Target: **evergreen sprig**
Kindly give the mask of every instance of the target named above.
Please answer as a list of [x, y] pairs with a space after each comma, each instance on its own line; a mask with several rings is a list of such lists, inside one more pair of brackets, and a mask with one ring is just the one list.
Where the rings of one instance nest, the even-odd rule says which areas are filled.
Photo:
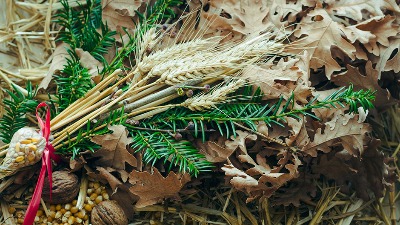
[[199, 152], [192, 144], [192, 143], [186, 140], [178, 140], [171, 134], [158, 131], [154, 132], [150, 130], [148, 131], [138, 130], [131, 126], [125, 124], [130, 131], [130, 134], [133, 138], [132, 147], [138, 152], [143, 152], [143, 158], [144, 162], [153, 165], [158, 161], [162, 161], [164, 165], [169, 165], [169, 170], [171, 170], [173, 166], [179, 167], [179, 172], [186, 172], [196, 176], [203, 171], [207, 171], [212, 167], [211, 163], [205, 160], [205, 156], [199, 153]]
[[70, 58], [66, 58], [67, 62], [60, 74], [54, 76], [55, 83], [56, 83], [58, 88], [56, 96], [57, 96], [58, 112], [62, 111], [66, 108], [72, 103], [83, 96], [89, 90], [93, 87], [91, 80], [91, 76], [86, 68], [82, 67], [79, 62], [79, 58], [70, 50], [68, 51]]
[[284, 126], [281, 121], [286, 122], [285, 116], [300, 119], [299, 115], [309, 116], [315, 119], [320, 119], [311, 112], [311, 109], [322, 108], [331, 108], [344, 107], [349, 104], [349, 113], [357, 112], [358, 107], [362, 107], [365, 110], [373, 108], [374, 92], [367, 90], [354, 91], [352, 84], [348, 88], [344, 87], [333, 93], [321, 101], [317, 100], [318, 96], [314, 98], [306, 105], [298, 110], [293, 108], [295, 99], [293, 93], [285, 103], [282, 96], [274, 105], [262, 104], [259, 98], [255, 98], [253, 95], [245, 96], [242, 95], [241, 99], [250, 99], [247, 101], [232, 101], [229, 103], [222, 104], [212, 110], [201, 112], [195, 112], [183, 107], [177, 107], [166, 112], [155, 116], [142, 122], [151, 124], [158, 129], [170, 129], [174, 132], [178, 129], [184, 129], [190, 122], [193, 126], [192, 130], [195, 137], [201, 135], [204, 141], [206, 137], [207, 128], [213, 128], [229, 138], [232, 135], [236, 136], [236, 129], [238, 123], [247, 127], [252, 130], [257, 131], [257, 122], [263, 121], [270, 126], [274, 123], [280, 126]]
[[21, 128], [27, 125], [28, 121], [26, 114], [35, 112], [38, 102], [33, 98], [36, 96], [36, 92], [33, 88], [30, 82], [28, 82], [26, 89], [28, 93], [26, 97], [17, 87], [13, 85], [14, 92], [7, 90], [6, 91], [10, 97], [9, 99], [3, 99], [3, 102], [6, 113], [0, 120], [0, 139], [5, 143], [10, 143], [12, 138], [13, 134]]
[[[76, 53], [76, 48], [81, 48], [85, 51], [89, 52], [93, 57], [103, 63], [105, 67], [108, 65], [103, 55], [106, 54], [109, 48], [115, 45], [115, 37], [116, 32], [109, 29], [107, 25], [102, 22], [101, 17], [101, 4], [100, 0], [91, 1], [87, 0], [86, 6], [81, 6], [77, 9], [70, 6], [67, 0], [62, 0], [63, 9], [56, 16], [56, 22], [64, 28], [59, 34], [58, 40], [68, 44], [69, 48], [67, 50], [69, 57], [66, 64], [60, 74], [54, 76], [58, 89], [56, 94], [59, 112], [60, 112], [82, 96], [93, 87], [91, 76], [88, 72], [88, 69], [81, 66], [79, 58]], [[97, 28], [101, 28], [101, 32], [97, 32]]]

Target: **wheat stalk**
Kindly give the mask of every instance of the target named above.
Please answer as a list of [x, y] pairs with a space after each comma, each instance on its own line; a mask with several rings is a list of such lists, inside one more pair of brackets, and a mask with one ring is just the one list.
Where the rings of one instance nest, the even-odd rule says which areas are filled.
[[188, 108], [193, 111], [202, 111], [210, 109], [218, 104], [224, 103], [228, 100], [229, 96], [228, 95], [234, 92], [239, 88], [244, 86], [246, 82], [242, 79], [234, 79], [217, 85], [214, 89], [207, 93], [202, 93], [193, 97], [189, 98], [180, 105]]

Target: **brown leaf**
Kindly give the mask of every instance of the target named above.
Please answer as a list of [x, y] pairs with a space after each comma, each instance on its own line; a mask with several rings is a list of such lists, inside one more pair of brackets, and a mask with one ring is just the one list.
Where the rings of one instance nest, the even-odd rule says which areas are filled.
[[[232, 164], [226, 165], [222, 168], [226, 176], [231, 177], [230, 183], [237, 189], [244, 191], [249, 195], [247, 202], [254, 200], [254, 199], [262, 196], [269, 197], [280, 187], [290, 180], [298, 176], [297, 168], [301, 163], [299, 159], [295, 156], [286, 151], [279, 152], [276, 156], [278, 160], [278, 164], [271, 169], [270, 162], [266, 160], [272, 158], [268, 151], [262, 151], [257, 153], [255, 159], [250, 155], [246, 145], [249, 144], [249, 140], [253, 141], [257, 140], [257, 136], [244, 131], [237, 130], [237, 137], [231, 137], [232, 141], [226, 141], [226, 146], [232, 149], [237, 150], [238, 158], [242, 164], [246, 164], [247, 165], [242, 167], [251, 167], [245, 171], [240, 170]], [[257, 151], [258, 148], [251, 148], [251, 152]], [[280, 171], [284, 168], [290, 173]]]
[[372, 62], [368, 61], [365, 66], [366, 73], [365, 76], [360, 73], [359, 69], [350, 65], [347, 65], [347, 71], [339, 74], [332, 77], [332, 81], [336, 84], [340, 86], [346, 86], [352, 83], [355, 90], [365, 89], [369, 89], [377, 92], [375, 94], [376, 98], [373, 103], [376, 108], [381, 109], [391, 105], [396, 104], [396, 100], [392, 97], [389, 91], [380, 87], [378, 83], [378, 77], [380, 72], [376, 70], [372, 67]]
[[136, 207], [143, 207], [155, 204], [160, 202], [166, 198], [177, 197], [178, 193], [186, 182], [188, 182], [187, 177], [178, 175], [171, 171], [165, 179], [155, 167], [153, 173], [145, 172], [132, 171], [129, 176], [129, 181], [132, 185], [129, 189], [131, 193], [139, 196], [139, 200], [136, 204]]
[[303, 174], [299, 177], [290, 181], [287, 185], [279, 189], [278, 193], [275, 193], [272, 199], [272, 205], [281, 205], [288, 206], [291, 204], [299, 208], [301, 200], [307, 202], [311, 201], [311, 197], [315, 197], [316, 195], [317, 189], [313, 179], [319, 178], [319, 175], [315, 175], [308, 173], [301, 173]]
[[368, 31], [375, 36], [367, 43], [363, 43], [367, 51], [377, 56], [380, 56], [380, 47], [378, 47], [378, 43], [383, 46], [388, 47], [389, 45], [389, 38], [397, 36], [398, 30], [398, 26], [394, 25], [395, 17], [389, 16], [383, 16], [379, 17], [373, 18], [361, 23], [356, 25], [355, 27], [361, 30]]
[[93, 157], [101, 157], [94, 163], [98, 166], [115, 168], [117, 170], [125, 170], [125, 162], [136, 168], [137, 162], [136, 158], [127, 150], [127, 145], [131, 143], [131, 138], [127, 138], [127, 131], [125, 127], [121, 125], [114, 125], [108, 127], [114, 133], [108, 134], [95, 136], [90, 140], [102, 146], [101, 148], [93, 153]]
[[53, 56], [52, 62], [48, 71], [45, 77], [41, 82], [39, 85], [38, 90], [41, 89], [46, 89], [51, 81], [54, 74], [59, 72], [59, 71], [63, 69], [67, 61], [66, 60], [69, 56], [69, 55], [66, 50], [69, 46], [69, 45], [65, 43], [60, 43], [56, 48], [53, 53], [52, 58]]
[[250, 202], [259, 197], [263, 196], [268, 197], [272, 195], [278, 188], [279, 187], [273, 186], [274, 187], [269, 187], [265, 184], [260, 182], [256, 179], [242, 171], [230, 164], [231, 165], [226, 165], [221, 169], [225, 172], [225, 176], [232, 177], [230, 181], [230, 182], [235, 189], [242, 191], [248, 194], [249, 196], [246, 201], [246, 202]]
[[102, 167], [96, 167], [97, 171], [99, 171], [98, 178], [98, 179], [102, 179], [107, 181], [107, 182], [110, 186], [113, 194], [117, 192], [117, 188], [123, 185], [121, 181], [113, 175], [106, 169]]
[[295, 98], [295, 102], [308, 103], [307, 98], [311, 96], [312, 87], [310, 87], [308, 70], [309, 69], [310, 56], [306, 50], [302, 55], [295, 57], [282, 58], [277, 63], [273, 63], [274, 59], [269, 60], [264, 66], [250, 66], [243, 71], [241, 76], [245, 79], [249, 80], [250, 82], [261, 89], [264, 94], [263, 99], [267, 100], [272, 99], [276, 99], [282, 96], [287, 100], [293, 93]]
[[70, 160], [69, 165], [69, 166], [71, 170], [71, 172], [75, 172], [79, 170], [87, 163], [85, 159], [82, 155], [77, 156], [79, 157], [75, 157], [75, 158]]
[[91, 76], [91, 77], [95, 84], [99, 83], [100, 82], [102, 78], [99, 74], [103, 69], [104, 68], [103, 64], [93, 57], [90, 53], [79, 48], [78, 47], [75, 51], [80, 60], [79, 60], [81, 65], [89, 70], [88, 72]]
[[133, 29], [135, 26], [133, 20], [136, 15], [135, 11], [139, 9], [147, 1], [140, 0], [136, 0], [132, 1], [128, 0], [106, 0], [102, 2], [102, 18], [106, 21], [109, 28], [118, 32], [119, 33], [123, 34], [125, 33], [122, 28]]
[[348, 153], [354, 156], [358, 157], [362, 155], [364, 149], [363, 144], [367, 134], [372, 130], [368, 124], [358, 122], [358, 116], [343, 114], [343, 111], [337, 111], [336, 116], [330, 121], [325, 123], [326, 126], [324, 130], [318, 128], [312, 142], [309, 143], [302, 148], [302, 151], [308, 154], [313, 157], [317, 157], [317, 150], [322, 151], [326, 153], [330, 152], [333, 146], [341, 145]]
[[316, 70], [325, 66], [326, 76], [330, 80], [332, 75], [335, 71], [339, 71], [343, 68], [335, 61], [336, 55], [330, 50], [334, 47], [340, 49], [342, 53], [352, 59], [355, 59], [354, 54], [356, 50], [354, 46], [349, 42], [343, 34], [344, 26], [332, 20], [328, 13], [324, 9], [316, 8], [315, 10], [310, 12], [307, 16], [303, 18], [294, 35], [298, 38], [305, 36], [297, 42], [296, 45], [298, 49], [308, 49], [312, 57], [310, 68]]
[[324, 1], [327, 5], [326, 9], [331, 16], [339, 18], [344, 17], [350, 18], [356, 21], [362, 21], [362, 20], [376, 16], [381, 16], [385, 14], [382, 10], [389, 10], [400, 13], [400, 9], [395, 0], [376, 0], [372, 1], [356, 0], [344, 0], [336, 1], [331, 0], [327, 1]]
[[218, 134], [219, 138], [213, 138], [217, 140], [211, 140], [204, 142], [197, 138], [194, 144], [199, 151], [201, 153], [205, 155], [207, 161], [216, 163], [217, 162], [225, 162], [230, 155], [234, 152], [234, 149], [228, 148], [225, 145], [226, 138]]
[[310, 141], [305, 125], [304, 118], [300, 120], [289, 117], [286, 118], [289, 127], [291, 127], [290, 134], [288, 138], [286, 138], [286, 144], [290, 146], [291, 146], [294, 142], [297, 147], [301, 148], [309, 143]]
[[247, 131], [236, 130], [236, 132], [237, 134], [235, 138], [233, 135], [231, 137], [232, 141], [228, 140], [225, 143], [226, 147], [234, 151], [239, 147], [242, 152], [247, 154], [246, 141], [246, 139], [253, 140], [257, 140], [257, 135], [248, 133]]
[[380, 141], [376, 139], [371, 139], [364, 144], [367, 146], [361, 158], [350, 157], [348, 160], [342, 157], [337, 157], [331, 154], [322, 155], [317, 162], [316, 160], [312, 167], [312, 171], [317, 174], [322, 174], [328, 178], [336, 181], [339, 186], [341, 186], [341, 190], [345, 191], [348, 187], [348, 184], [351, 184], [351, 188], [355, 190], [358, 196], [365, 200], [370, 200], [369, 190], [373, 192], [377, 198], [382, 197], [384, 189], [384, 174], [386, 167], [384, 163], [384, 155], [377, 149], [380, 144]]

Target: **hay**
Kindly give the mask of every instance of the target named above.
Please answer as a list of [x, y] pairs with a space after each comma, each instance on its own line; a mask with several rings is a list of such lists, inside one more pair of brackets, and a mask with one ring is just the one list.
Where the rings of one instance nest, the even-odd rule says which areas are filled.
[[[394, 186], [386, 191], [383, 198], [365, 202], [351, 195], [343, 194], [335, 185], [324, 180], [316, 180], [320, 186], [316, 198], [311, 201], [304, 202], [299, 207], [289, 206], [273, 206], [268, 199], [264, 198], [254, 202], [246, 203], [246, 196], [225, 185], [222, 177], [217, 186], [196, 188], [190, 193], [183, 194], [181, 203], [167, 202], [162, 205], [156, 205], [143, 208], [136, 208], [135, 222], [130, 224], [230, 224], [234, 225], [249, 224], [261, 224], [265, 225], [280, 224], [294, 225], [307, 224], [336, 224], [340, 225], [353, 224], [381, 224], [392, 225], [399, 224], [400, 207], [399, 203], [400, 191]], [[51, 1], [41, 4], [31, 0], [20, 2], [9, 0], [0, 0], [0, 54], [0, 99], [4, 98], [4, 89], [11, 89], [14, 84], [23, 91], [23, 83], [28, 80], [38, 84], [47, 72], [55, 46], [55, 36], [57, 32], [51, 22], [51, 14], [61, 8], [61, 3]], [[373, 121], [376, 135], [382, 139], [382, 150], [394, 159], [392, 165], [400, 177], [400, 166], [398, 162], [398, 154], [400, 150], [400, 106], [394, 106], [382, 115], [380, 119]], [[2, 215], [0, 219], [5, 224], [14, 224], [6, 218], [10, 217], [8, 210], [9, 206], [21, 209], [26, 208], [28, 202], [24, 199], [17, 199], [26, 188], [21, 191], [16, 191], [13, 196], [7, 196], [10, 201], [1, 200]], [[0, 193], [13, 182], [14, 177], [0, 182]], [[72, 6], [77, 4], [75, 0], [70, 0], [68, 4]], [[86, 1], [80, 1], [79, 4], [84, 5]], [[0, 118], [4, 112], [0, 109]], [[203, 177], [203, 179], [210, 179], [210, 177]]]

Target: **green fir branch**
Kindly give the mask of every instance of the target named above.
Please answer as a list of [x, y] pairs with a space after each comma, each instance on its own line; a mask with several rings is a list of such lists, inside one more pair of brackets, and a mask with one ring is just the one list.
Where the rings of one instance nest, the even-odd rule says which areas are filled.
[[208, 171], [212, 167], [211, 163], [205, 160], [205, 156], [199, 153], [197, 149], [192, 144], [192, 143], [186, 140], [178, 140], [170, 134], [157, 131], [157, 132], [137, 130], [133, 127], [128, 125], [124, 125], [127, 126], [133, 139], [133, 143], [132, 147], [138, 152], [143, 152], [143, 158], [144, 162], [153, 165], [158, 161], [162, 160], [164, 165], [169, 165], [168, 171], [174, 167], [178, 167], [180, 172], [186, 172], [196, 176], [201, 172]]
[[[313, 98], [309, 103], [302, 108], [298, 109], [292, 109], [295, 99], [293, 93], [283, 106], [284, 100], [282, 96], [274, 105], [264, 105], [251, 95], [240, 97], [243, 99], [250, 99], [247, 101], [232, 102], [223, 104], [212, 110], [201, 112], [195, 112], [183, 107], [178, 107], [143, 121], [142, 123], [150, 123], [158, 129], [162, 129], [166, 127], [173, 130], [180, 129], [187, 127], [190, 122], [193, 126], [193, 133], [196, 138], [201, 134], [204, 141], [206, 137], [205, 127], [211, 127], [220, 132], [220, 134], [229, 138], [232, 135], [236, 135], [236, 123], [243, 125], [252, 130], [257, 131], [257, 122], [263, 121], [270, 126], [274, 123], [280, 126], [284, 126], [281, 121], [286, 122], [285, 117], [290, 117], [300, 119], [299, 115], [309, 116], [315, 119], [320, 119], [311, 112], [312, 109], [321, 108], [333, 108], [349, 106], [349, 113], [357, 112], [358, 107], [362, 107], [365, 110], [373, 108], [372, 101], [375, 99], [374, 92], [367, 90], [354, 91], [352, 85], [347, 88], [343, 87], [321, 101], [317, 101], [317, 97]], [[169, 124], [165, 125], [167, 120]]]
[[31, 83], [28, 81], [26, 89], [28, 91], [28, 95], [26, 96], [15, 86], [13, 85], [14, 92], [7, 90], [6, 91], [10, 97], [9, 99], [3, 99], [3, 103], [6, 113], [0, 120], [0, 140], [6, 143], [10, 143], [13, 135], [17, 131], [28, 124], [27, 114], [35, 112], [36, 107], [38, 103], [34, 98], [36, 95], [36, 91], [32, 87]]
[[93, 87], [91, 76], [86, 68], [82, 67], [79, 62], [79, 58], [70, 50], [68, 50], [70, 57], [66, 59], [67, 63], [64, 67], [62, 71], [58, 75], [54, 75], [54, 79], [58, 89], [56, 94], [58, 107], [58, 112], [61, 112], [71, 104], [80, 98], [85, 95], [85, 93]]

